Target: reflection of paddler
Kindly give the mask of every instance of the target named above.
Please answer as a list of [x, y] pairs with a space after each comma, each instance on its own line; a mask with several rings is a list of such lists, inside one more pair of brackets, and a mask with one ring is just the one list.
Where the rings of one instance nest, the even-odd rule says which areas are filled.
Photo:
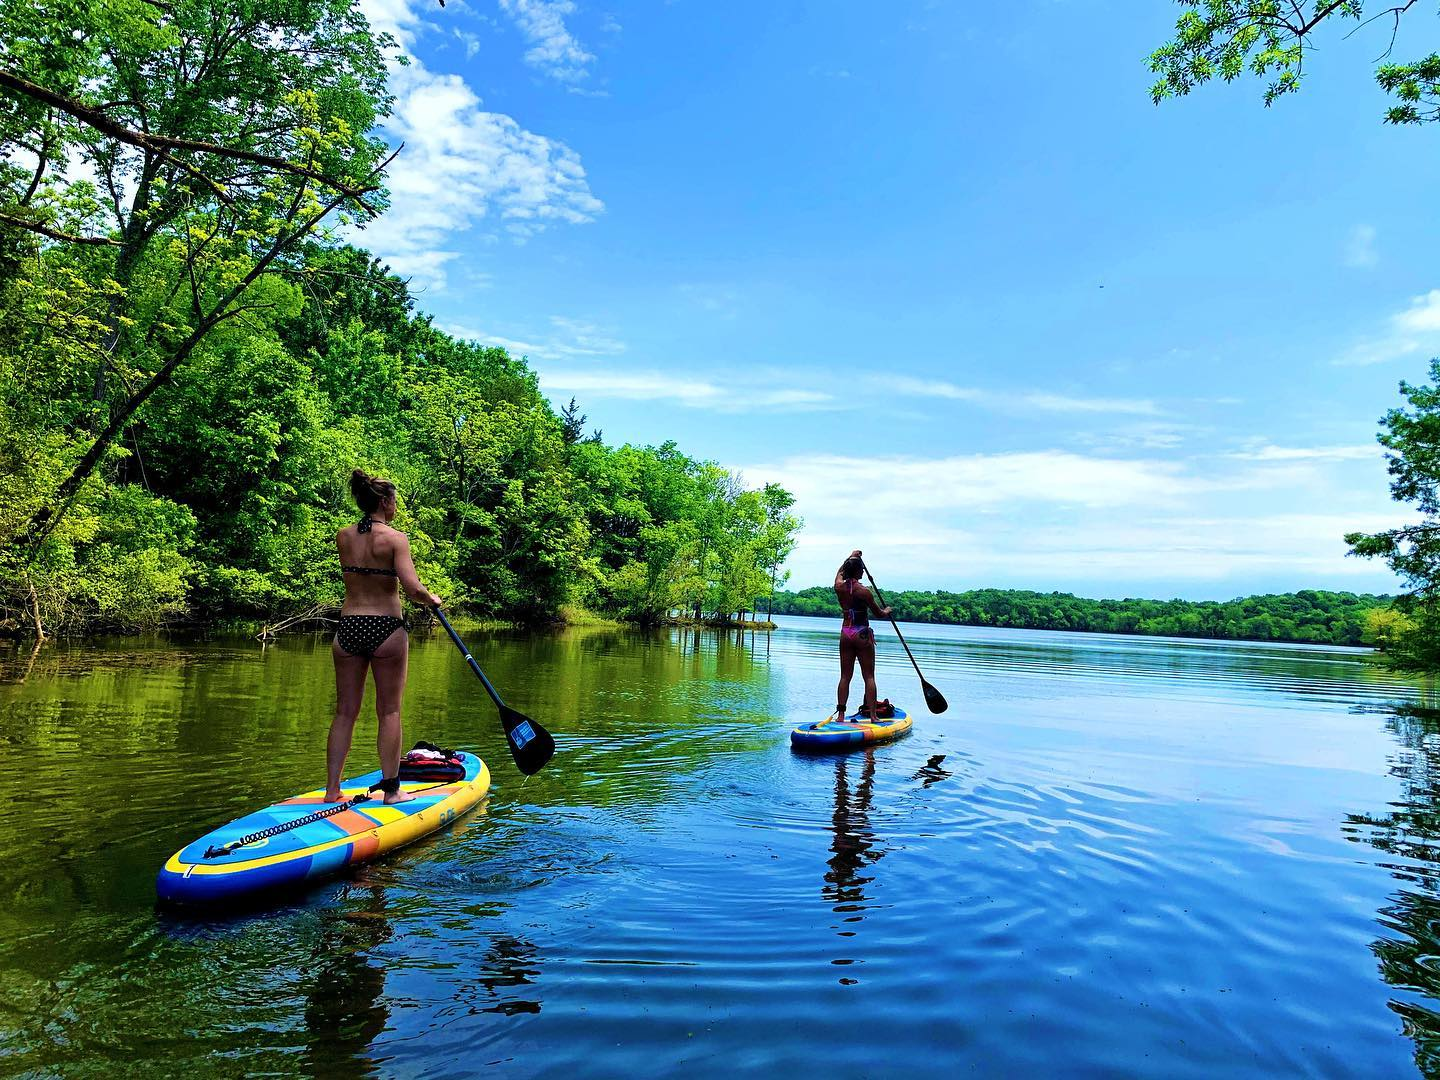
[[370, 962], [367, 955], [391, 939], [393, 932], [385, 913], [384, 889], [371, 887], [365, 904], [358, 910], [324, 913], [314, 982], [307, 995], [305, 1015], [309, 1071], [316, 1075], [369, 1075], [379, 1065], [366, 1053], [371, 1043], [388, 1027], [389, 1010], [384, 1002], [385, 972], [382, 966]]
[[835, 802], [832, 820], [833, 836], [829, 861], [822, 895], [836, 905], [836, 911], [852, 910], [866, 899], [864, 888], [873, 878], [860, 876], [860, 870], [885, 854], [876, 848], [876, 841], [869, 822], [875, 775], [875, 755], [873, 750], [866, 749], [861, 778], [853, 794], [849, 789], [847, 770], [848, 756], [836, 760]]
[[542, 1004], [536, 1000], [504, 996], [506, 991], [533, 984], [539, 972], [535, 957], [536, 947], [530, 942], [507, 935], [499, 935], [493, 939], [486, 956], [486, 974], [478, 980], [498, 1000], [496, 1004], [486, 1007], [483, 1011], [508, 1015], [540, 1013]]
[[952, 775], [952, 773], [940, 767], [945, 758], [944, 754], [938, 754], [930, 757], [926, 764], [920, 767], [912, 777], [922, 781], [923, 787], [927, 788], [940, 781]]

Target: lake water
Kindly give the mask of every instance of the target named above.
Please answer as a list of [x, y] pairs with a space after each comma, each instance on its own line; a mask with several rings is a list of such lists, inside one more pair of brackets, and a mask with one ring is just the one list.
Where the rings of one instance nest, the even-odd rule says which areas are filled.
[[[242, 638], [193, 644], [122, 640], [0, 656], [0, 1075], [235, 1075], [582, 1076], [1251, 1075], [1440, 1076], [1440, 720], [1424, 684], [1384, 672], [1358, 650], [913, 626], [906, 637], [951, 711], [931, 718], [891, 629], [880, 628], [880, 692], [918, 714], [913, 735], [887, 746], [832, 757], [791, 753], [788, 728], [825, 713], [835, 693], [835, 622], [790, 617], [773, 635], [575, 630], [554, 634], [471, 633], [471, 648], [498, 688], [558, 737], [554, 763], [526, 783], [509, 762], [492, 707], [443, 635], [414, 641], [406, 735], [478, 750], [495, 774], [483, 812], [374, 866], [266, 910], [222, 918], [180, 918], [154, 909], [153, 874], [171, 852], [217, 823], [320, 782], [333, 687], [327, 642], [302, 636], [265, 649]], [[350, 772], [373, 768], [373, 721], [366, 706]]]

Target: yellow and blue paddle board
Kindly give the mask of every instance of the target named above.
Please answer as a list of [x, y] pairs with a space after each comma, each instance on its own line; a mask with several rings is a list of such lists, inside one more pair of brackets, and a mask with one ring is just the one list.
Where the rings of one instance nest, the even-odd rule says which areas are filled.
[[840, 721], [832, 714], [821, 721], [803, 725], [792, 730], [790, 735], [792, 746], [797, 749], [829, 751], [849, 749], [889, 742], [906, 734], [912, 728], [912, 720], [906, 712], [897, 706], [892, 718], [871, 721], [858, 712]]
[[[491, 778], [486, 764], [475, 754], [458, 753], [465, 767], [464, 779], [443, 782], [407, 781], [400, 786], [415, 797], [410, 801], [386, 806], [380, 794], [321, 816], [332, 804], [323, 803], [323, 788], [307, 792], [237, 819], [198, 838], [171, 857], [159, 873], [156, 885], [161, 902], [198, 904], [237, 901], [260, 893], [298, 887], [377, 857], [438, 830], [474, 808], [488, 792]], [[342, 790], [347, 798], [363, 794], [383, 777], [378, 770], [343, 782]], [[240, 846], [237, 842], [248, 837], [255, 838]]]

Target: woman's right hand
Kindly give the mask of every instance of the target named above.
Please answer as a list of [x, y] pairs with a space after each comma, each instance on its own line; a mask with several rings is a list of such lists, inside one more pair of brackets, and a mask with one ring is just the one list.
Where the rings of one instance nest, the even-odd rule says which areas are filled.
[[860, 549], [852, 550], [850, 557], [861, 557], [863, 553]]

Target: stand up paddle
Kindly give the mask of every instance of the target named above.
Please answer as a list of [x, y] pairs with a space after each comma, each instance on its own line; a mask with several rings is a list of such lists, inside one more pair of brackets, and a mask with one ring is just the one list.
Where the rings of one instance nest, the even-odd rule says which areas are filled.
[[540, 724], [506, 705], [488, 679], [440, 608], [436, 606], [432, 610], [499, 710], [500, 718], [513, 759], [519, 771], [528, 776], [538, 772], [553, 756], [555, 749], [554, 739]]
[[[926, 703], [931, 712], [937, 714], [944, 713], [948, 707], [946, 700], [940, 692], [925, 680], [915, 659], [903, 637], [892, 614], [889, 618], [920, 680]], [[882, 595], [867, 566], [862, 561], [862, 567], [881, 606], [886, 606]]]

